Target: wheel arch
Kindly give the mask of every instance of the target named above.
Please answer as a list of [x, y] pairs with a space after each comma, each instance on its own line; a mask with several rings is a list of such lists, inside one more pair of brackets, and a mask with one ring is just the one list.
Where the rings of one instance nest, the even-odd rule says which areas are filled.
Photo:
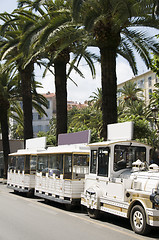
[[143, 201], [138, 199], [139, 200], [135, 200], [132, 202], [131, 203], [128, 209], [127, 216], [128, 219], [130, 219], [130, 214], [133, 207], [138, 205], [142, 207], [143, 207], [145, 213], [146, 219], [146, 223], [148, 223], [148, 217], [146, 211], [146, 207]]

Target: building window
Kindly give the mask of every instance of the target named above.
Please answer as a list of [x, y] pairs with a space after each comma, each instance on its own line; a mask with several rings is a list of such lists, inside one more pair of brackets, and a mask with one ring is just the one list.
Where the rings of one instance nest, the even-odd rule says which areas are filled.
[[152, 96], [152, 89], [149, 89], [149, 100]]
[[121, 94], [121, 89], [118, 89], [117, 94], [117, 98], [121, 97], [122, 93]]
[[138, 89], [139, 88], [143, 88], [144, 86], [144, 79], [140, 80], [137, 82]]
[[42, 117], [38, 114], [38, 120], [41, 120]]
[[46, 125], [45, 128], [45, 132], [48, 132], [49, 130], [49, 125]]
[[49, 110], [50, 106], [50, 101], [48, 101], [47, 103], [47, 107]]
[[152, 76], [148, 77], [148, 86], [151, 87], [152, 85], [152, 77], [150, 77]]
[[159, 83], [159, 78], [157, 76], [156, 79], [156, 83]]
[[36, 113], [33, 113], [33, 121], [39, 120], [38, 119], [38, 113], [34, 112]]

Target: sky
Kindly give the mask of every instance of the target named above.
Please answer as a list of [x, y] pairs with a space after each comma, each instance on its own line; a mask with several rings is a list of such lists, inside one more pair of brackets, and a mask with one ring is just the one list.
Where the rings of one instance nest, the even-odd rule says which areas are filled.
[[[83, 61], [80, 66], [80, 70], [81, 70], [85, 77], [84, 79], [80, 77], [77, 73], [73, 73], [71, 74], [71, 78], [76, 82], [77, 86], [70, 80], [68, 79], [67, 87], [68, 95], [68, 100], [71, 101], [76, 101], [82, 103], [86, 100], [89, 100], [89, 98], [97, 89], [101, 87], [101, 77], [100, 64], [98, 63], [95, 65], [96, 69], [96, 78], [94, 79], [93, 80], [89, 69]], [[116, 68], [117, 76], [117, 83], [120, 83], [130, 79], [134, 76], [130, 67], [128, 63], [123, 58], [119, 57], [117, 57], [117, 64]], [[38, 92], [41, 93], [45, 93], [49, 91], [50, 92], [55, 93], [54, 81], [54, 77], [49, 71], [45, 78], [42, 78], [42, 71], [37, 67], [36, 66], [35, 72], [36, 80], [42, 83], [43, 87], [43, 89], [39, 89]], [[4, 12], [5, 11], [11, 13], [17, 6], [17, 0], [0, 0], [0, 12]], [[139, 70], [139, 74], [141, 74], [147, 71], [146, 67], [145, 67], [144, 63], [140, 63]]]

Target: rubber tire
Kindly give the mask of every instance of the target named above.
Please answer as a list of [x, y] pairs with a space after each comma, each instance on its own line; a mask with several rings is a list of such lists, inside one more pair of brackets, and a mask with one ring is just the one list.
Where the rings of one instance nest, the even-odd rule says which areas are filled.
[[34, 189], [30, 189], [29, 192], [26, 193], [27, 198], [33, 198], [34, 196]]
[[[130, 217], [130, 223], [132, 228], [135, 233], [142, 235], [146, 235], [150, 230], [150, 226], [148, 224], [147, 226], [146, 219], [146, 215], [144, 210], [142, 206], [138, 205], [134, 206], [131, 210]], [[135, 224], [135, 219], [136, 217], [136, 220], [140, 220], [140, 223]], [[138, 227], [137, 224], [138, 226], [141, 222], [141, 226]]]
[[65, 208], [67, 211], [71, 211], [73, 209], [73, 205], [71, 204], [65, 204]]
[[99, 219], [100, 215], [100, 214], [99, 210], [87, 208], [87, 212], [90, 218], [97, 219]]

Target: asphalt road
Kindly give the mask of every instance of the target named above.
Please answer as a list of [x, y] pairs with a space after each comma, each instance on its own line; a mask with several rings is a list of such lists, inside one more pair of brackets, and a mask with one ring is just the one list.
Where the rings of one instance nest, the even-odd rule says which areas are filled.
[[46, 204], [43, 200], [35, 198], [27, 198], [23, 195], [15, 194], [10, 190], [4, 184], [0, 184], [0, 240], [46, 240], [44, 239], [55, 240], [61, 239], [68, 240], [124, 240], [159, 239], [159, 229], [157, 228], [152, 230], [150, 234], [146, 237], [141, 236], [136, 234], [132, 231], [128, 220], [118, 217], [112, 215], [104, 214], [103, 213], [100, 220], [94, 220], [89, 218], [86, 212], [84, 212], [77, 208], [71, 211], [67, 211], [63, 205], [57, 204]]

